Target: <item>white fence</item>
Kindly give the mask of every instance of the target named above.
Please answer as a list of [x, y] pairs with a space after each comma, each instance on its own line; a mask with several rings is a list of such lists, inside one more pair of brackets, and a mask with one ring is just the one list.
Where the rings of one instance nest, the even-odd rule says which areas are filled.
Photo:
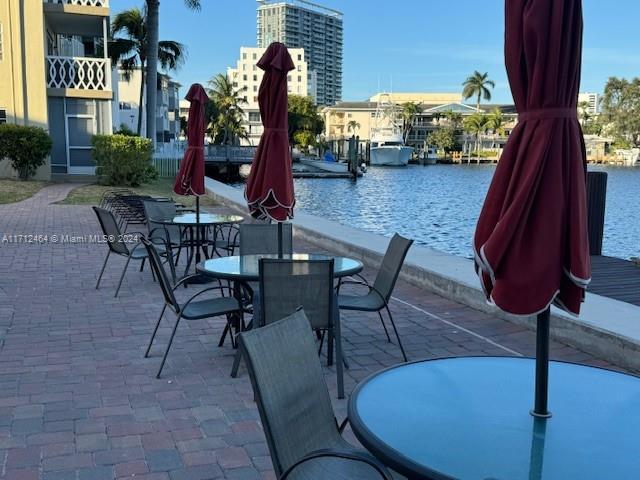
[[43, 0], [44, 3], [52, 4], [73, 5], [85, 6], [100, 7], [109, 8], [109, 0]]
[[110, 60], [101, 58], [46, 56], [47, 68], [47, 86], [50, 88], [68, 88], [92, 90], [111, 90], [111, 73]]
[[182, 157], [179, 158], [171, 157], [158, 156], [154, 155], [152, 162], [157, 171], [160, 178], [167, 178], [174, 177], [178, 172], [180, 164]]

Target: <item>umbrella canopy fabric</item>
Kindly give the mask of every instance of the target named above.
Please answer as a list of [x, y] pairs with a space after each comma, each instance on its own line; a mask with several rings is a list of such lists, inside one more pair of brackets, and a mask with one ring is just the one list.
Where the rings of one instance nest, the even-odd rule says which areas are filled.
[[203, 87], [199, 84], [193, 84], [190, 88], [185, 99], [190, 101], [189, 116], [187, 126], [188, 145], [175, 180], [173, 191], [179, 195], [205, 195], [204, 180], [204, 147], [203, 149], [205, 130], [205, 108], [206, 104], [209, 100]]
[[489, 301], [508, 313], [519, 315], [532, 315], [546, 310], [551, 303], [577, 316], [591, 275], [587, 231], [586, 166], [585, 149], [580, 126], [577, 119], [577, 100], [580, 78], [582, 39], [582, 13], [581, 0], [505, 0], [506, 15], [505, 46], [506, 67], [518, 115], [518, 124], [509, 137], [485, 200], [475, 233], [474, 244], [476, 268]]
[[258, 96], [260, 112], [264, 129], [252, 164], [251, 171], [246, 183], [245, 195], [251, 215], [257, 218], [270, 219], [280, 222], [293, 217], [293, 209], [295, 202], [288, 134], [288, 110], [287, 73], [295, 67], [286, 46], [281, 43], [273, 42], [267, 49], [257, 64], [265, 72], [260, 87]]

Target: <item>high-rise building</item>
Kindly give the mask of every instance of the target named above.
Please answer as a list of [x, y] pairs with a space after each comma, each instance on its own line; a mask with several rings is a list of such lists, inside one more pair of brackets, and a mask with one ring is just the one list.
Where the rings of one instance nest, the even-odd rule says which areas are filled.
[[600, 113], [600, 104], [601, 98], [600, 94], [596, 93], [584, 92], [586, 93], [579, 93], [578, 99], [579, 105], [586, 102], [586, 111], [592, 116], [596, 115]]
[[257, 0], [259, 5], [257, 11], [257, 46], [264, 47], [275, 41], [284, 43], [288, 48], [304, 48], [310, 72], [314, 71], [317, 76], [317, 104], [322, 105], [332, 105], [341, 100], [342, 92], [343, 27], [343, 16], [341, 12], [304, 0]]
[[[227, 68], [227, 78], [233, 82], [233, 87], [241, 92], [245, 104], [243, 105], [245, 126], [247, 127], [248, 141], [249, 145], [257, 145], [263, 130], [259, 112], [258, 95], [260, 85], [265, 72], [256, 65], [259, 60], [265, 52], [267, 48], [255, 47], [241, 47], [239, 58], [236, 63], [236, 68]], [[309, 96], [316, 102], [316, 75], [314, 71], [309, 72], [304, 50], [300, 48], [288, 48], [295, 68], [288, 73], [288, 93], [303, 96]]]

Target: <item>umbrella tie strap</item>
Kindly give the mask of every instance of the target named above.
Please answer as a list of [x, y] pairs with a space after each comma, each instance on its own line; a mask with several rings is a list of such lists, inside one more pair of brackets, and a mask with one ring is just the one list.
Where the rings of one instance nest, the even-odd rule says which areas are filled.
[[286, 128], [279, 128], [269, 127], [265, 127], [264, 131], [267, 132], [267, 131], [282, 132], [288, 132], [288, 129]]
[[544, 108], [531, 110], [519, 113], [518, 116], [518, 122], [524, 122], [530, 120], [555, 119], [568, 118], [577, 120], [577, 107], [563, 108]]

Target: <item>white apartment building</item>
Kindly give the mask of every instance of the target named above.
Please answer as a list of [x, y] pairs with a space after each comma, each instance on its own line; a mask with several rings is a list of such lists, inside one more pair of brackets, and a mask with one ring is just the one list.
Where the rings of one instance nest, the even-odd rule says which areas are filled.
[[317, 73], [316, 101], [318, 105], [332, 105], [341, 100], [342, 94], [343, 27], [343, 13], [306, 0], [257, 0], [259, 5], [257, 9], [257, 46], [266, 47], [274, 41], [283, 42], [288, 48], [302, 48], [306, 51], [309, 68]]
[[[156, 143], [161, 144], [173, 143], [179, 136], [180, 131], [179, 108], [179, 90], [180, 84], [172, 80], [168, 75], [159, 73], [158, 80], [156, 111]], [[137, 133], [141, 82], [142, 78], [140, 70], [136, 68], [128, 81], [123, 71], [119, 69], [117, 79], [117, 90], [114, 95], [114, 107], [117, 107], [117, 112], [113, 117], [118, 120], [114, 122], [114, 129], [120, 129], [122, 125]], [[141, 136], [146, 136], [146, 105], [143, 103], [141, 131]], [[142, 101], [147, 102], [145, 94]]]
[[[241, 47], [240, 55], [235, 68], [227, 68], [227, 76], [233, 83], [234, 87], [242, 91], [246, 104], [242, 107], [245, 111], [245, 120], [249, 137], [249, 145], [257, 145], [263, 130], [259, 112], [258, 93], [261, 82], [265, 72], [258, 67], [257, 63], [267, 48], [253, 47]], [[313, 71], [309, 70], [304, 49], [298, 48], [288, 48], [294, 65], [294, 70], [290, 71], [288, 77], [288, 93], [297, 95], [310, 96], [316, 103], [317, 74]]]
[[600, 107], [601, 95], [597, 93], [592, 93], [587, 92], [583, 93], [579, 93], [578, 99], [578, 103], [586, 102], [588, 104], [587, 111], [592, 116], [596, 115], [600, 113]]

